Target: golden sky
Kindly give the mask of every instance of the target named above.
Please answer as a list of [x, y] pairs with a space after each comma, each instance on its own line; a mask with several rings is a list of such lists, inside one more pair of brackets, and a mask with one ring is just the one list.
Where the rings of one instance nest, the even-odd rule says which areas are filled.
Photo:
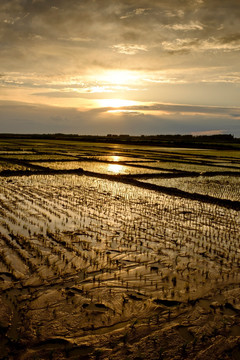
[[203, 132], [230, 133], [240, 137], [240, 115], [239, 94], [240, 72], [239, 61], [240, 39], [240, 4], [239, 0], [70, 0], [0, 0], [0, 132], [35, 133], [57, 132], [87, 134], [128, 133], [132, 134], [199, 133]]

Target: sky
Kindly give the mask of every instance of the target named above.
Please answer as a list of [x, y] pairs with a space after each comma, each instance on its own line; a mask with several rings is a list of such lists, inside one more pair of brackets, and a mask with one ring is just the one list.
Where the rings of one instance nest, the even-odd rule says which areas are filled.
[[219, 134], [230, 133], [240, 138], [240, 0], [0, 0], [0, 133], [70, 133], [86, 135], [125, 134], [137, 135], [166, 134]]

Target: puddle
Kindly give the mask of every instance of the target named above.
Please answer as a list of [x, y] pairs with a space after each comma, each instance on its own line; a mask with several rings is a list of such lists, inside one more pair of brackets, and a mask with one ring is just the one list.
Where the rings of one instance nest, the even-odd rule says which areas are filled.
[[178, 327], [177, 329], [182, 338], [188, 343], [192, 342], [194, 339], [194, 337], [189, 331], [186, 327], [182, 326]]
[[199, 305], [205, 310], [210, 310], [210, 301], [208, 300], [200, 299], [198, 302]]
[[[230, 331], [230, 335], [233, 336], [240, 336], [240, 327], [239, 325], [235, 325], [231, 327]], [[240, 360], [240, 357], [239, 358]]]
[[235, 348], [232, 353], [231, 355], [233, 360], [239, 360], [240, 358], [240, 349], [239, 348]]
[[109, 308], [107, 307], [103, 304], [98, 303], [94, 304], [95, 303], [92, 303], [88, 304], [83, 304], [83, 308], [84, 308], [89, 311], [98, 312], [104, 312], [108, 310]]

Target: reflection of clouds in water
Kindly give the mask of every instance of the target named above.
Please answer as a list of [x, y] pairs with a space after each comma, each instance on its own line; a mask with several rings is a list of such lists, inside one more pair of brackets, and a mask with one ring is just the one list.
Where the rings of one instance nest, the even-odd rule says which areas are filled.
[[123, 170], [123, 166], [118, 164], [109, 164], [107, 169], [108, 171], [116, 174], [120, 174]]

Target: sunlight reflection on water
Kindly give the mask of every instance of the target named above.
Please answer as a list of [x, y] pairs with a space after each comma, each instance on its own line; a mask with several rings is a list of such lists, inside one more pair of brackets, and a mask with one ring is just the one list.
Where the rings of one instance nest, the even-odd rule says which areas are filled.
[[113, 173], [115, 174], [119, 174], [123, 172], [123, 166], [119, 164], [109, 164], [107, 169], [108, 171]]
[[120, 157], [118, 156], [112, 156], [112, 161], [116, 162], [120, 161]]

